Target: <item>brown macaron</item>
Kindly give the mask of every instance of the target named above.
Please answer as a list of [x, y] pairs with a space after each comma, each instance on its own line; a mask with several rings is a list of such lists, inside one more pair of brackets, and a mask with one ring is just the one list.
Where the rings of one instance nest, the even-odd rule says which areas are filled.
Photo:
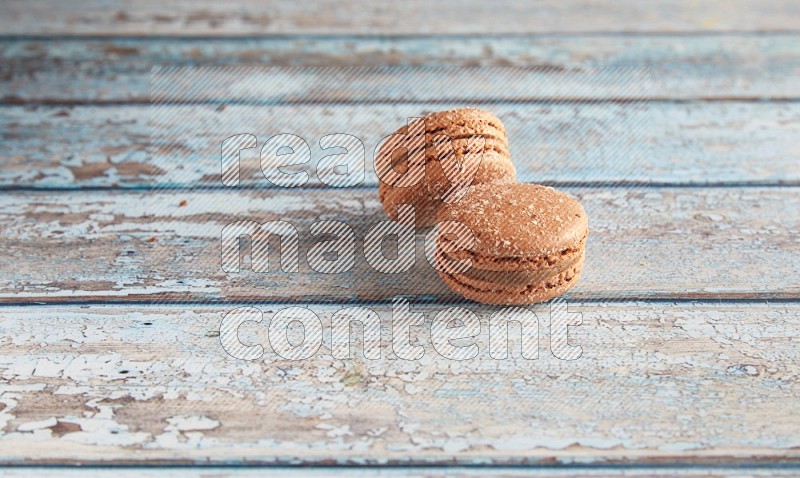
[[414, 207], [417, 227], [426, 227], [435, 223], [438, 209], [443, 205], [458, 199], [457, 191], [466, 191], [473, 185], [491, 183], [514, 183], [516, 174], [514, 167], [509, 158], [508, 141], [505, 129], [501, 121], [493, 114], [479, 109], [463, 108], [429, 114], [402, 127], [380, 145], [375, 158], [375, 168], [379, 178], [379, 198], [388, 216], [394, 220], [398, 219], [400, 205], [409, 204]]
[[[578, 282], [583, 268], [588, 225], [587, 215], [579, 202], [570, 196], [549, 187], [527, 184], [476, 186], [455, 206], [439, 210], [439, 225], [436, 254], [437, 272], [452, 290], [469, 299], [488, 304], [523, 305], [544, 301], [564, 293]], [[465, 247], [464, 236], [455, 237], [453, 224], [440, 221], [452, 221], [469, 229], [475, 241]], [[469, 268], [453, 266], [454, 262], [471, 260]]]

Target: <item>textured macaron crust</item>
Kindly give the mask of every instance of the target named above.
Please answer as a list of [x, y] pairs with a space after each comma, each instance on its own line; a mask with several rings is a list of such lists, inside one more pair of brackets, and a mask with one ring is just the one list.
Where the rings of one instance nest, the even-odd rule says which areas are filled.
[[578, 282], [583, 268], [588, 224], [587, 214], [577, 200], [550, 187], [526, 184], [488, 184], [474, 187], [456, 206], [439, 209], [438, 221], [454, 221], [467, 227], [475, 238], [471, 247], [455, 251], [446, 244], [454, 239], [446, 234], [438, 234], [436, 259], [441, 267], [445, 262], [471, 260], [471, 266], [463, 271], [438, 270], [439, 275], [451, 289], [469, 299], [488, 304], [522, 305], [544, 301], [564, 293]]
[[[414, 206], [417, 227], [426, 227], [435, 223], [438, 209], [453, 199], [454, 185], [471, 189], [474, 185], [493, 183], [514, 183], [516, 174], [515, 169], [509, 158], [507, 135], [502, 122], [491, 113], [476, 109], [457, 109], [425, 115], [416, 127], [404, 126], [395, 132], [393, 138], [383, 143], [375, 156], [375, 167], [379, 177], [379, 198], [388, 216], [397, 221], [399, 208], [404, 203]], [[409, 183], [411, 175], [407, 174], [412, 169], [425, 172]], [[468, 171], [475, 174], [459, 175], [459, 171]], [[442, 142], [443, 138], [449, 138], [449, 143]]]

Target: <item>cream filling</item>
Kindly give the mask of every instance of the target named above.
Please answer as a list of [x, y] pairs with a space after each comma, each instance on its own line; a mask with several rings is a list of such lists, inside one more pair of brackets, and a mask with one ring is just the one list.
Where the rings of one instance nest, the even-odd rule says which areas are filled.
[[468, 289], [474, 292], [483, 294], [490, 293], [507, 294], [511, 293], [523, 295], [528, 295], [532, 293], [542, 293], [546, 291], [556, 289], [565, 290], [569, 288], [577, 282], [576, 278], [580, 276], [582, 269], [581, 264], [576, 264], [571, 268], [551, 277], [546, 280], [512, 288], [504, 287], [494, 284], [481, 284], [481, 286], [464, 281], [462, 276], [458, 274], [445, 276], [462, 287]]
[[482, 269], [477, 267], [471, 267], [462, 273], [458, 274], [462, 280], [466, 279], [499, 285], [516, 287], [517, 286], [526, 286], [533, 283], [537, 283], [557, 275], [566, 270], [572, 267], [581, 259], [582, 255], [575, 255], [574, 257], [555, 266], [536, 270], [510, 271], [498, 271]]

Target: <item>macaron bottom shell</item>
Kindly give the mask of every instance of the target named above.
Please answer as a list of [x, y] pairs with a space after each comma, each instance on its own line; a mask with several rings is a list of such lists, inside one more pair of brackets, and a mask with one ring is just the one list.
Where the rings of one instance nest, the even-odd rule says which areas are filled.
[[[582, 249], [577, 257], [569, 262], [563, 267], [551, 267], [538, 271], [531, 271], [530, 281], [520, 283], [518, 271], [491, 271], [500, 273], [494, 280], [484, 280], [475, 277], [467, 272], [463, 272], [450, 274], [437, 269], [438, 274], [450, 289], [468, 299], [481, 303], [497, 305], [524, 305], [542, 302], [563, 294], [579, 282], [583, 270], [585, 254]], [[508, 274], [508, 279], [503, 279], [503, 273]]]

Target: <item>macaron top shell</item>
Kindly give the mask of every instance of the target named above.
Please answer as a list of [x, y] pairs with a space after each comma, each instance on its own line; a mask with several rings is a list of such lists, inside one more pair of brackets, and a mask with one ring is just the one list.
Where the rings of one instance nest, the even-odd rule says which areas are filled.
[[381, 172], [390, 167], [402, 175], [408, 168], [407, 161], [410, 153], [419, 150], [419, 146], [425, 149], [423, 161], [427, 162], [435, 159], [449, 150], [446, 146], [438, 147], [433, 145], [447, 137], [457, 158], [461, 158], [468, 138], [481, 135], [484, 139], [484, 151], [501, 156], [507, 162], [509, 157], [507, 134], [501, 121], [494, 115], [487, 111], [469, 108], [462, 108], [428, 114], [422, 117], [423, 125], [420, 136], [407, 136], [409, 129], [408, 125], [401, 126], [393, 135], [400, 135], [402, 139], [395, 139], [382, 143], [375, 158], [375, 168], [384, 183]]
[[533, 258], [561, 253], [580, 247], [588, 232], [588, 219], [583, 207], [576, 199], [552, 188], [538, 185], [517, 183], [513, 184], [494, 184], [474, 185], [466, 195], [456, 205], [439, 209], [438, 221], [452, 220], [462, 223], [472, 231], [476, 241], [470, 251], [472, 255], [496, 258]]
[[444, 134], [455, 139], [467, 135], [480, 134], [497, 138], [507, 143], [507, 134], [504, 126], [500, 119], [490, 112], [473, 108], [458, 108], [429, 114], [424, 116], [426, 134], [433, 136], [437, 134]]

